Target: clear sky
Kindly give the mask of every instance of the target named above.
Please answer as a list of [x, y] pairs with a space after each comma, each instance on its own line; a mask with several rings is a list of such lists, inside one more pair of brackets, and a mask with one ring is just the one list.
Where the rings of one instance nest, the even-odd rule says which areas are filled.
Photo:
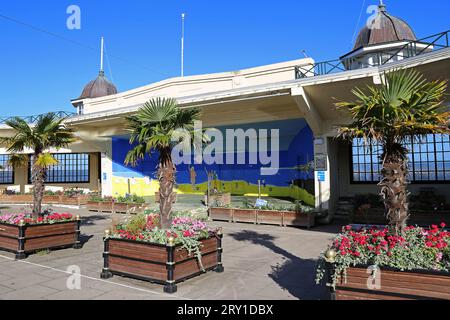
[[[356, 27], [360, 29], [369, 17], [366, 10], [369, 5], [377, 4], [379, 0], [271, 0], [69, 0], [27, 0], [0, 0], [0, 117], [15, 115], [24, 116], [59, 110], [74, 111], [69, 101], [79, 96], [85, 84], [96, 77], [99, 67], [99, 38], [104, 35], [112, 73], [112, 78], [107, 61], [105, 67], [107, 76], [113, 79], [119, 90], [123, 91], [178, 75], [180, 71], [180, 51], [181, 13], [186, 11], [185, 75], [237, 70], [249, 67], [301, 58], [303, 49], [317, 61], [335, 59], [351, 49]], [[407, 21], [421, 38], [450, 29], [450, 0], [385, 0], [388, 12]], [[69, 30], [65, 23], [69, 16], [66, 12], [69, 5], [78, 5], [81, 10], [81, 30]], [[60, 36], [55, 37], [38, 29]], [[12, 22], [4, 16], [17, 20]]]

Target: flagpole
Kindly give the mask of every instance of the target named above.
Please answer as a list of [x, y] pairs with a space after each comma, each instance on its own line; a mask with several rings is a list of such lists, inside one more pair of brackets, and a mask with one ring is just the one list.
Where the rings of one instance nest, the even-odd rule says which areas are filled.
[[100, 66], [100, 70], [101, 72], [104, 71], [104, 37], [101, 37], [101, 51]]
[[184, 77], [184, 33], [185, 27], [184, 29], [185, 17], [185, 13], [182, 13], [181, 18], [182, 16], [182, 30], [181, 47], [181, 77]]

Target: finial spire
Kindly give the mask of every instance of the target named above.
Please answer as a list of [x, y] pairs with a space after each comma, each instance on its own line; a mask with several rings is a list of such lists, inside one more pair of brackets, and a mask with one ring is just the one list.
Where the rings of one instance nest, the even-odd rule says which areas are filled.
[[100, 63], [100, 73], [103, 74], [104, 72], [104, 38], [102, 35], [101, 40], [101, 46]]
[[385, 12], [386, 10], [386, 6], [383, 1], [383, 0], [378, 1], [380, 2], [379, 5], [379, 9], [381, 12]]

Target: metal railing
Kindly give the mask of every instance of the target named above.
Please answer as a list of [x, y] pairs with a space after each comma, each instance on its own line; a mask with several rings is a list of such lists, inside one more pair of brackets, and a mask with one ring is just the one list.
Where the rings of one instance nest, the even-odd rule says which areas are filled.
[[[36, 115], [31, 116], [19, 117], [20, 118], [31, 124], [35, 123], [45, 115], [49, 113], [44, 114]], [[59, 119], [72, 117], [73, 116], [77, 114], [73, 112], [62, 111], [58, 111], [56, 112], [50, 112], [53, 113]], [[17, 117], [12, 116], [14, 117], [0, 118], [0, 124], [4, 124], [8, 121], [13, 119]]]
[[433, 51], [441, 50], [450, 46], [449, 40], [450, 36], [450, 29], [441, 33], [430, 36], [419, 40], [409, 41], [401, 47], [397, 49], [388, 51], [380, 51], [370, 54], [372, 58], [370, 62], [361, 60], [361, 58], [351, 57], [314, 63], [306, 66], [300, 66], [296, 67], [295, 72], [296, 79], [300, 79], [308, 77], [330, 74], [349, 70], [360, 69], [384, 65], [390, 62], [397, 61], [416, 56]]

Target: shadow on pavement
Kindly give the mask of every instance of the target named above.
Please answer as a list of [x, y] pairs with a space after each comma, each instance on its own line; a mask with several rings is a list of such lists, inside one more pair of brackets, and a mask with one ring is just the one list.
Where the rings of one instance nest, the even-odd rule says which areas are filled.
[[315, 272], [316, 260], [310, 259], [302, 259], [292, 254], [274, 243], [275, 237], [269, 234], [258, 233], [254, 231], [245, 230], [243, 231], [227, 234], [238, 241], [249, 242], [254, 244], [263, 246], [282, 256], [285, 261], [272, 267], [272, 271], [268, 276], [283, 289], [288, 291], [292, 295], [297, 298], [303, 300], [329, 299], [328, 289], [323, 285], [316, 285], [315, 280]]

